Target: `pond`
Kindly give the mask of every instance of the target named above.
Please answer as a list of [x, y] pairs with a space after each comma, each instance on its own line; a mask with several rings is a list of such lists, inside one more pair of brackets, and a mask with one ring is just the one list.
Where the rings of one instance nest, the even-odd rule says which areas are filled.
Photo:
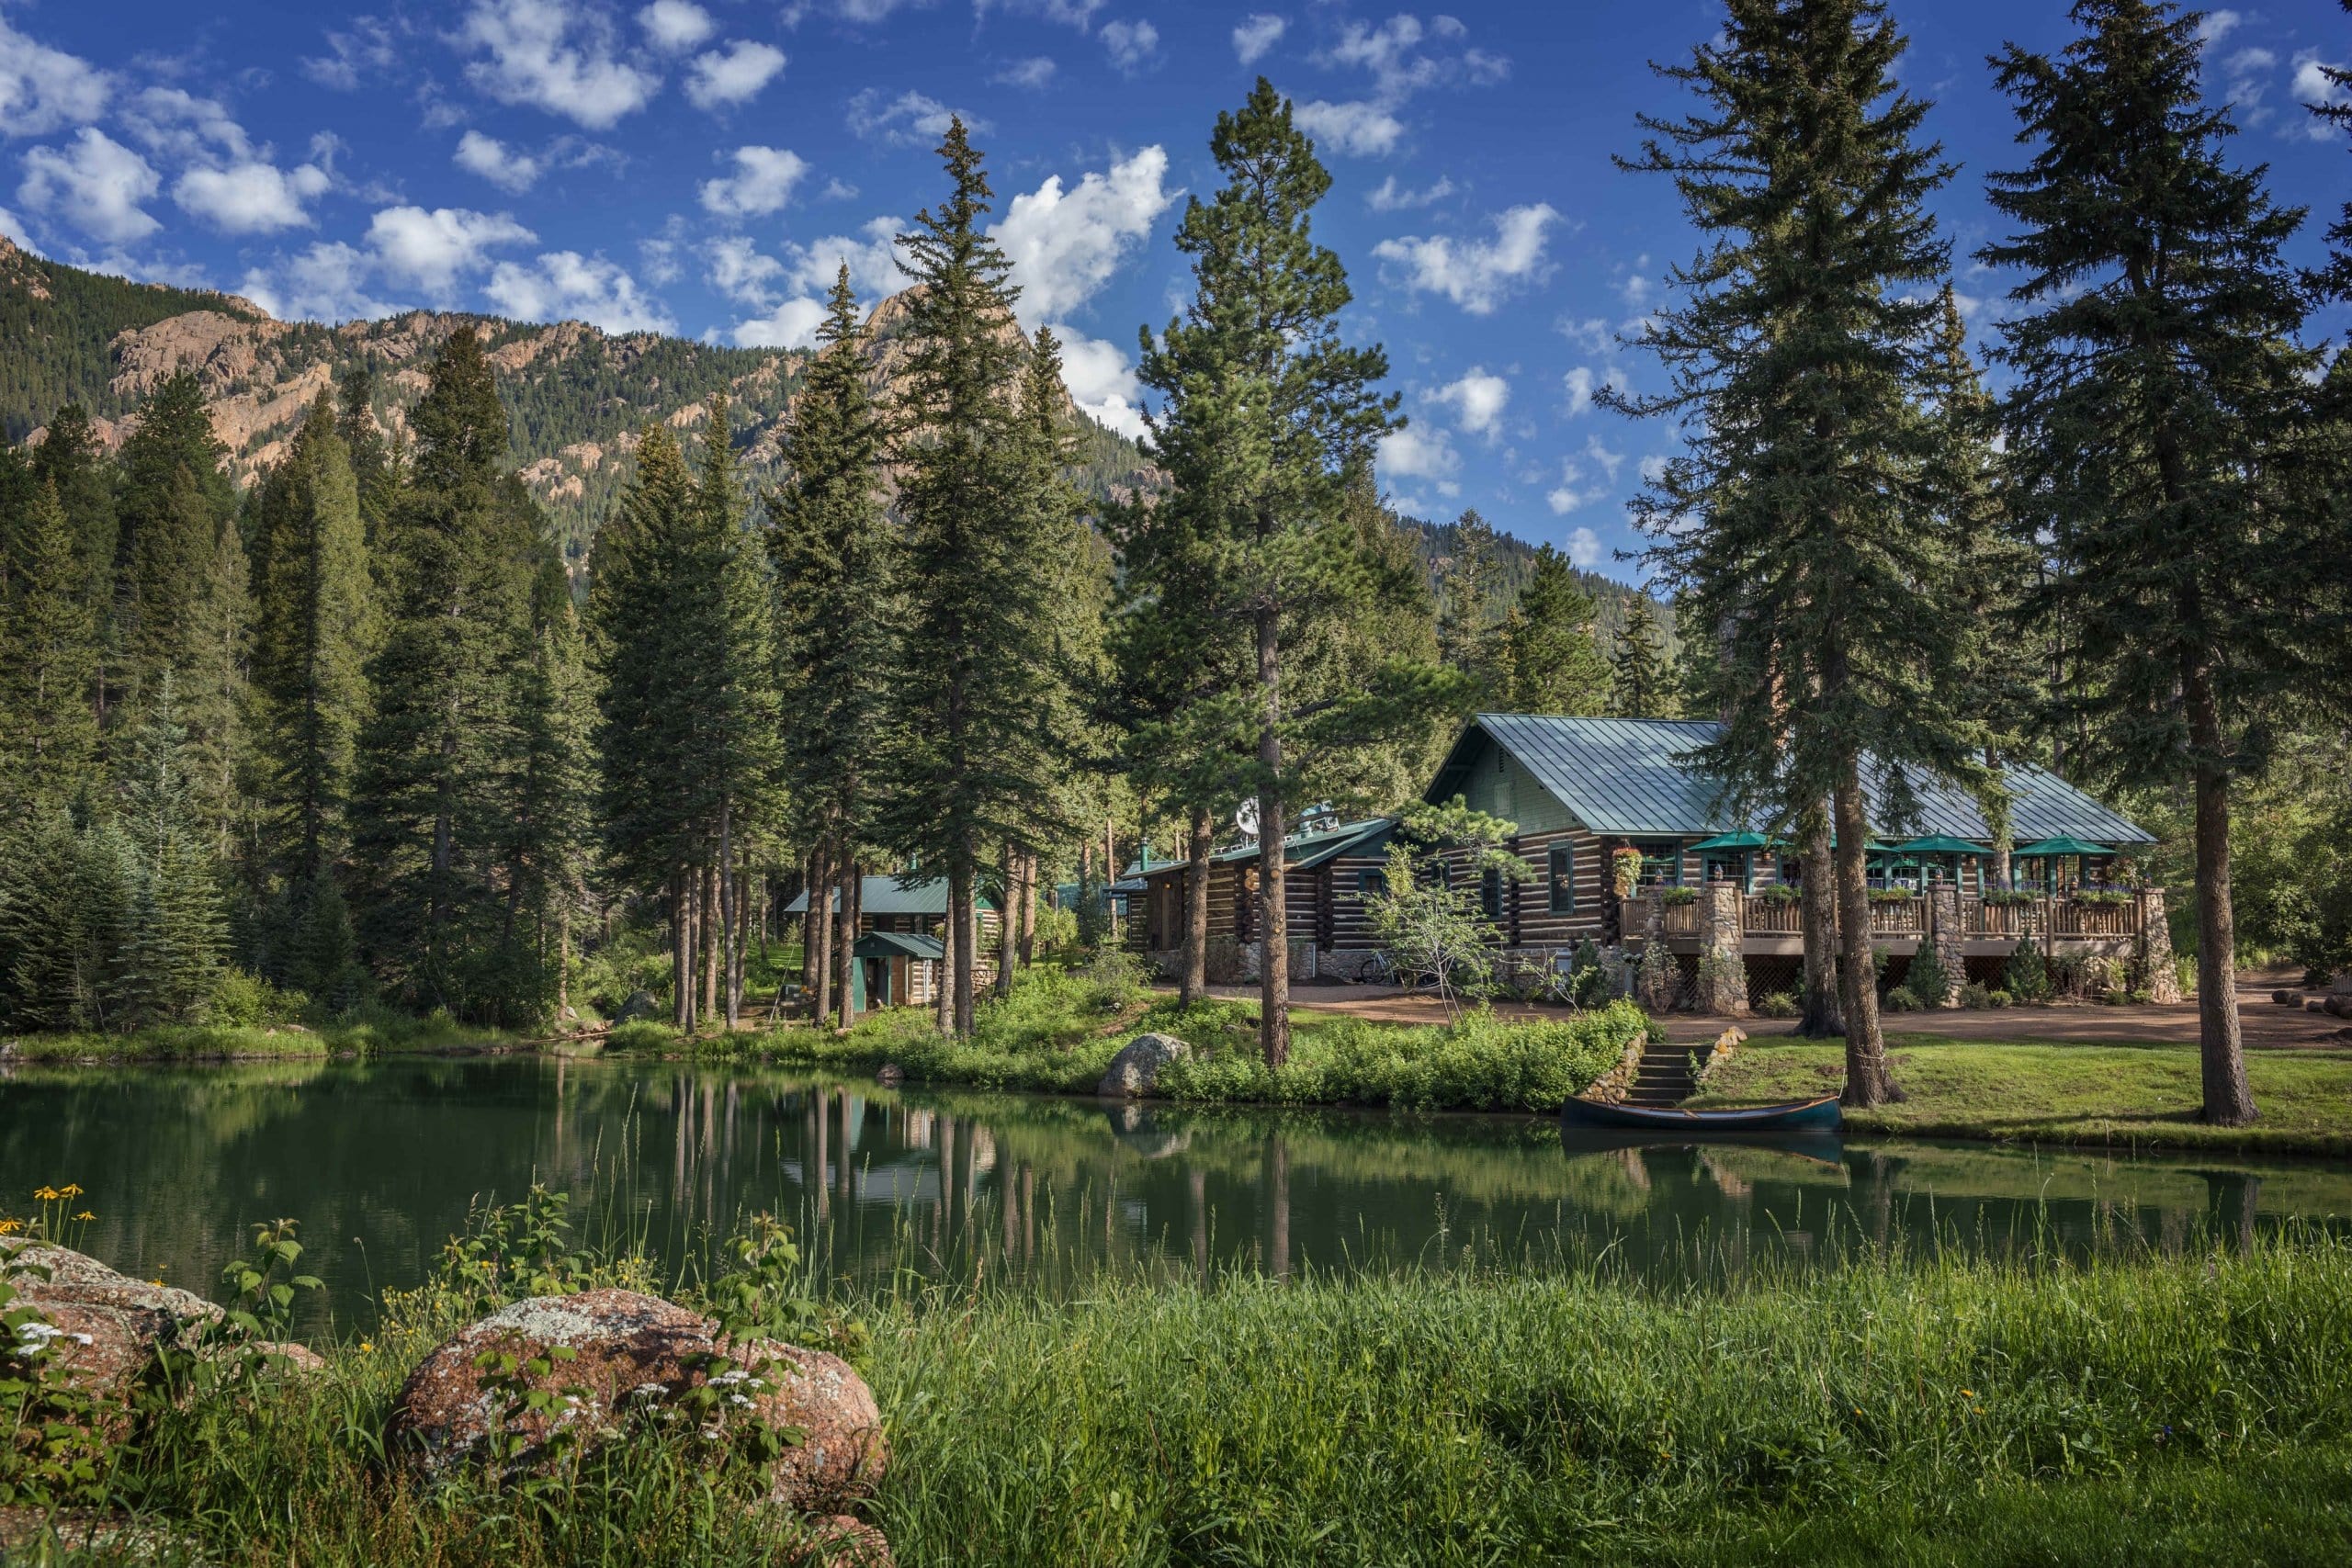
[[213, 1294], [221, 1266], [259, 1221], [291, 1217], [328, 1292], [306, 1303], [306, 1331], [366, 1325], [379, 1290], [416, 1284], [475, 1204], [518, 1199], [535, 1180], [569, 1193], [584, 1242], [639, 1245], [673, 1271], [695, 1267], [742, 1217], [764, 1210], [790, 1220], [821, 1276], [844, 1292], [925, 1278], [1068, 1292], [1105, 1266], [1169, 1275], [1594, 1264], [1663, 1279], [1733, 1276], [1759, 1263], [1826, 1267], [1859, 1247], [1940, 1243], [2013, 1254], [2182, 1247], [2301, 1222], [2352, 1229], [2352, 1170], [2313, 1164], [2149, 1158], [1932, 1143], [1679, 1144], [1563, 1134], [1552, 1119], [1184, 1109], [872, 1085], [786, 1069], [514, 1056], [153, 1068], [19, 1068], [0, 1088], [0, 1213], [26, 1213], [35, 1185], [79, 1182], [96, 1215], [82, 1246], [116, 1268]]

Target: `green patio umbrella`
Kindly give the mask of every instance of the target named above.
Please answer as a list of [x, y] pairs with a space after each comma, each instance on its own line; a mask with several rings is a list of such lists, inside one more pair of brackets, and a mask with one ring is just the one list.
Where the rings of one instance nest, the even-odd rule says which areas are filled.
[[1751, 850], [1768, 847], [1777, 841], [1760, 833], [1744, 831], [1721, 834], [1690, 846], [1691, 852], [1735, 850]]
[[1946, 835], [1938, 835], [1916, 839], [1894, 846], [1894, 852], [1905, 853], [1947, 853], [1989, 855], [1990, 851], [1984, 846]]
[[2062, 836], [2049, 839], [2015, 850], [2012, 854], [2017, 858], [2034, 859], [2087, 856], [2112, 856], [2118, 852], [2108, 846], [2089, 842], [2071, 837]]

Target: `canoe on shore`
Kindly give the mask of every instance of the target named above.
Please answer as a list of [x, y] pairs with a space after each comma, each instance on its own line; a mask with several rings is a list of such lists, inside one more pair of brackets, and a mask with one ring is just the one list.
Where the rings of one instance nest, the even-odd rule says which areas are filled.
[[1626, 1130], [1669, 1131], [1703, 1135], [1734, 1133], [1833, 1133], [1842, 1126], [1842, 1114], [1836, 1095], [1808, 1100], [1760, 1107], [1700, 1111], [1628, 1106], [1570, 1099], [1562, 1105], [1564, 1125]]

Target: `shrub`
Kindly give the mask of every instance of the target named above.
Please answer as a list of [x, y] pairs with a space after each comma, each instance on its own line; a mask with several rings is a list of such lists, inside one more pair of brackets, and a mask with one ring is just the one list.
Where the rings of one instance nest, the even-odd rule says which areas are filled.
[[1114, 1013], [1123, 1010], [1144, 995], [1148, 984], [1148, 967], [1140, 957], [1122, 948], [1103, 948], [1092, 955], [1080, 973], [1084, 981], [1092, 990], [1092, 1002], [1097, 1010]]
[[1775, 1019], [1787, 1019], [1798, 1016], [1801, 1010], [1797, 998], [1789, 992], [1773, 992], [1764, 998], [1756, 1010], [1759, 1016]]
[[1699, 895], [1698, 889], [1688, 886], [1676, 886], [1660, 888], [1661, 904], [1668, 907], [1680, 907], [1693, 905], [1697, 902]]
[[681, 1037], [673, 1025], [650, 1019], [637, 1019], [618, 1025], [612, 1030], [606, 1039], [606, 1050], [664, 1052], [676, 1046]]
[[1989, 991], [1986, 996], [1986, 1005], [1995, 1009], [2006, 1008], [2012, 1005], [2015, 999], [2011, 992], [2006, 989], [1996, 988]]
[[1570, 986], [1571, 999], [1576, 1006], [1586, 1009], [1599, 1008], [1609, 1003], [1614, 987], [1611, 971], [1597, 961], [1590, 965], [1573, 971]]
[[2019, 1002], [2036, 1002], [2047, 999], [2052, 991], [2052, 978], [2048, 963], [2041, 947], [2031, 937], [2021, 939], [2007, 961], [2004, 975], [2005, 988]]
[[1758, 897], [1770, 903], [1784, 905], [1796, 903], [1802, 897], [1802, 889], [1796, 886], [1784, 883], [1773, 883], [1766, 886], [1758, 890]]
[[2021, 907], [2036, 903], [2040, 896], [2028, 890], [2018, 889], [1993, 888], [1986, 891], [1983, 897], [1983, 903], [1992, 907]]
[[1967, 982], [1962, 987], [1958, 1003], [1962, 1009], [1976, 1010], [1986, 1009], [1996, 1005], [1992, 999], [1995, 993], [1984, 985], [1975, 982]]
[[1588, 937], [1577, 943], [1572, 953], [1570, 964], [1572, 973], [1577, 973], [1600, 966], [1602, 962], [1600, 947], [1592, 938]]
[[208, 1009], [208, 1021], [216, 1025], [231, 1027], [268, 1027], [290, 1024], [300, 1021], [310, 1001], [300, 991], [282, 990], [262, 977], [233, 966], [224, 966], [215, 976]]
[[1896, 1013], [1905, 1013], [1918, 1010], [1921, 1005], [1915, 995], [1905, 987], [1897, 987], [1889, 991], [1882, 1000], [1883, 1011]]
[[1923, 938], [1907, 971], [1905, 987], [1922, 1009], [1930, 1010], [1944, 1007], [1951, 989], [1951, 976], [1942, 960], [1935, 938], [1931, 935]]
[[1917, 896], [1912, 889], [1897, 886], [1869, 889], [1868, 894], [1869, 901], [1874, 904], [1892, 904], [1911, 902]]
[[1040, 904], [1035, 914], [1035, 939], [1039, 952], [1046, 953], [1065, 953], [1076, 946], [1078, 925], [1074, 912], [1065, 908]]
[[1680, 967], [1663, 942], [1652, 942], [1645, 944], [1637, 966], [1636, 989], [1643, 1005], [1665, 1010], [1679, 1005]]

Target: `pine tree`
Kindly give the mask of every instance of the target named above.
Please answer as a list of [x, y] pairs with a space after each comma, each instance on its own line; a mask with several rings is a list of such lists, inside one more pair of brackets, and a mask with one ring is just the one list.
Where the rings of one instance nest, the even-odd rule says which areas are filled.
[[1174, 487], [1200, 514], [1199, 531], [1246, 654], [1248, 788], [1256, 795], [1261, 849], [1259, 910], [1251, 924], [1261, 934], [1261, 1047], [1271, 1065], [1287, 1059], [1289, 981], [1283, 840], [1289, 815], [1313, 774], [1300, 756], [1426, 724], [1428, 711], [1415, 700], [1454, 697], [1430, 669], [1399, 661], [1352, 690], [1325, 690], [1310, 704], [1288, 682], [1302, 653], [1361, 602], [1360, 536], [1343, 515], [1351, 480], [1363, 470], [1375, 438], [1394, 426], [1396, 400], [1372, 389], [1387, 370], [1384, 353], [1343, 344], [1337, 320], [1351, 298], [1339, 256], [1311, 239], [1311, 214], [1331, 183], [1284, 99], [1261, 77], [1240, 111], [1219, 115], [1210, 149], [1227, 183], [1209, 201], [1191, 200], [1176, 239], [1197, 280], [1193, 301], [1146, 349], [1139, 377], [1166, 400], [1151, 425], [1152, 447]]
[[838, 273], [806, 381], [792, 408], [784, 453], [787, 478], [766, 500], [767, 544], [774, 586], [778, 691], [791, 720], [784, 734], [784, 762], [796, 836], [807, 849], [809, 907], [819, 912], [807, 921], [805, 958], [818, 1015], [830, 1010], [834, 964], [824, 890], [854, 886], [875, 842], [875, 795], [879, 759], [891, 716], [890, 691], [898, 653], [898, 539], [888, 520], [880, 491], [883, 430], [865, 381], [868, 368], [857, 305], [845, 265]]
[[461, 1015], [492, 1017], [510, 1000], [503, 988], [505, 906], [497, 887], [497, 849], [506, 841], [517, 806], [512, 764], [514, 686], [529, 641], [528, 592], [541, 546], [535, 510], [517, 482], [499, 470], [507, 450], [506, 418], [473, 330], [461, 327], [445, 344], [410, 422], [417, 438], [413, 478], [387, 525], [393, 584], [382, 642], [369, 667], [373, 704], [359, 738], [354, 798], [351, 905], [364, 955], [379, 977], [413, 1006], [444, 1006]]
[[1506, 703], [1512, 711], [1573, 716], [1600, 716], [1610, 711], [1614, 673], [1598, 644], [1598, 604], [1577, 581], [1567, 558], [1548, 543], [1538, 547], [1528, 582], [1503, 624], [1501, 642], [1508, 677]]
[[121, 963], [140, 872], [131, 843], [108, 818], [95, 814], [86, 796], [71, 810], [53, 807], [11, 827], [0, 862], [0, 1014], [11, 1027], [54, 1031], [107, 1029], [120, 1024]]
[[980, 228], [991, 197], [980, 156], [954, 120], [939, 151], [954, 190], [945, 201], [919, 214], [914, 231], [899, 238], [915, 287], [908, 293], [907, 356], [892, 416], [893, 457], [900, 474], [898, 509], [904, 523], [906, 608], [898, 671], [900, 720], [886, 760], [887, 790], [878, 825], [881, 840], [903, 856], [944, 874], [949, 888], [951, 1028], [961, 1036], [972, 1029], [976, 892], [982, 857], [1049, 811], [1056, 781], [1049, 750], [1037, 731], [1037, 695], [1052, 676], [1035, 664], [1038, 631], [1050, 611], [1044, 572], [1048, 510], [1035, 491], [1037, 470], [1019, 402], [1026, 355], [1012, 312], [1016, 295], [1003, 252]]
[[1467, 509], [1454, 524], [1455, 546], [1441, 582], [1441, 605], [1437, 629], [1440, 655], [1448, 665], [1463, 672], [1474, 683], [1476, 705], [1486, 707], [1505, 700], [1510, 679], [1499, 598], [1500, 574], [1496, 531], [1476, 509]]
[[398, 494], [400, 474], [373, 413], [374, 382], [373, 373], [365, 364], [355, 364], [345, 372], [337, 388], [335, 428], [342, 440], [352, 474], [366, 541], [372, 544], [383, 527]]
[[122, 768], [122, 829], [131, 847], [135, 866], [119, 985], [125, 1021], [131, 1026], [198, 1021], [212, 993], [226, 943], [225, 913], [208, 827], [199, 811], [191, 765], [196, 760], [187, 728], [179, 718], [175, 678], [166, 671], [149, 705]]
[[551, 992], [559, 1018], [567, 1004], [573, 924], [585, 901], [592, 821], [594, 704], [580, 621], [560, 559], [549, 549], [542, 559], [532, 591], [530, 651], [519, 678], [515, 730], [518, 814], [503, 852], [509, 890], [508, 945], [526, 948], [533, 995]]
[[77, 591], [95, 609], [111, 601], [118, 532], [113, 475], [96, 432], [82, 405], [69, 402], [50, 422], [42, 443], [32, 450], [31, 475], [36, 484], [46, 482], [55, 489], [82, 571]]
[[2050, 579], [2026, 598], [2027, 615], [2065, 615], [2078, 644], [2059, 703], [2097, 737], [2084, 761], [2112, 781], [2189, 786], [2195, 800], [2203, 1119], [2230, 1126], [2254, 1121], [2237, 1025], [2230, 840], [2232, 784], [2263, 771], [2267, 725], [2283, 696], [2342, 696], [2347, 660], [2317, 640], [2324, 575], [2342, 571], [2341, 524], [2296, 478], [2313, 355], [2297, 345], [2305, 302], [2281, 252], [2304, 214], [2271, 202], [2262, 174], [2226, 164], [2227, 111], [2199, 100], [2198, 17], [2137, 0], [2083, 0], [2072, 8], [2078, 37], [2054, 59], [2011, 45], [1998, 58], [1998, 83], [2015, 100], [2033, 157], [2026, 169], [1992, 175], [1990, 199], [2018, 231], [1979, 253], [1988, 263], [2022, 271], [1998, 356], [2015, 374], [2004, 410], [2026, 532], [2046, 553]]
[[139, 723], [138, 709], [166, 670], [186, 672], [197, 661], [195, 626], [217, 562], [223, 529], [233, 524], [234, 498], [221, 466], [226, 452], [214, 434], [200, 385], [193, 372], [183, 370], [164, 381], [141, 411], [138, 427], [122, 447], [115, 564], [115, 654], [108, 660], [108, 722]]
[[1649, 595], [1641, 593], [1632, 599], [1612, 660], [1611, 699], [1615, 716], [1630, 718], [1659, 718], [1679, 716], [1681, 710], [1674, 672], [1667, 658], [1665, 638]]
[[5, 601], [0, 601], [0, 640], [7, 650], [0, 664], [0, 798], [13, 812], [60, 807], [95, 778], [97, 734], [91, 698], [97, 673], [97, 635], [85, 565], [52, 480], [42, 481], [30, 507]]
[[[2313, 288], [2338, 299], [2352, 298], [2352, 201], [2347, 201], [2326, 235], [2332, 248], [2329, 265], [2312, 275], [2308, 280]], [[2321, 121], [2352, 131], [2352, 68], [2312, 62], [2333, 90], [2328, 101], [2307, 103], [2305, 107]], [[2352, 13], [2352, 0], [2338, 0], [2346, 13]]]
[[[1672, 390], [1656, 398], [1611, 397], [1621, 410], [1678, 420], [1690, 444], [1642, 494], [1634, 510], [1687, 621], [1718, 638], [1717, 696], [1728, 723], [1695, 761], [1720, 778], [1732, 806], [1785, 822], [1804, 821], [1827, 797], [1834, 818], [1849, 1104], [1877, 1105], [1894, 1095], [1878, 1022], [1863, 854], [1870, 829], [1861, 782], [1865, 751], [1889, 767], [1888, 785], [1872, 806], [1883, 824], [1905, 817], [1908, 769], [1964, 775], [1964, 728], [1931, 688], [1951, 661], [1949, 566], [1939, 530], [1922, 525], [1914, 503], [1928, 440], [1915, 408], [1938, 308], [1918, 290], [1942, 277], [1948, 258], [1924, 202], [1950, 175], [1939, 149], [1916, 140], [1927, 107], [1894, 81], [1905, 41], [1877, 0], [1840, 0], [1793, 7], [1773, 0], [1731, 0], [1724, 31], [1660, 74], [1694, 93], [1699, 107], [1679, 119], [1645, 115], [1643, 154], [1622, 166], [1670, 175], [1704, 242], [1697, 257], [1674, 272], [1679, 300], [1652, 316], [1643, 339], [1671, 372]], [[1638, 695], [1621, 665], [1620, 709]]]
[[248, 716], [251, 649], [254, 628], [250, 590], [251, 573], [237, 517], [225, 514], [218, 523], [196, 602], [183, 621], [183, 663], [175, 668], [176, 698], [189, 738], [190, 775], [196, 813], [215, 853], [224, 859], [253, 838], [254, 812], [247, 787], [252, 759]]
[[252, 670], [262, 812], [260, 858], [277, 886], [257, 966], [271, 980], [329, 999], [348, 999], [357, 988], [349, 963], [354, 945], [342, 881], [358, 735], [370, 702], [366, 670], [379, 629], [356, 482], [329, 400], [322, 393], [283, 463], [262, 479], [255, 496], [255, 639]]

